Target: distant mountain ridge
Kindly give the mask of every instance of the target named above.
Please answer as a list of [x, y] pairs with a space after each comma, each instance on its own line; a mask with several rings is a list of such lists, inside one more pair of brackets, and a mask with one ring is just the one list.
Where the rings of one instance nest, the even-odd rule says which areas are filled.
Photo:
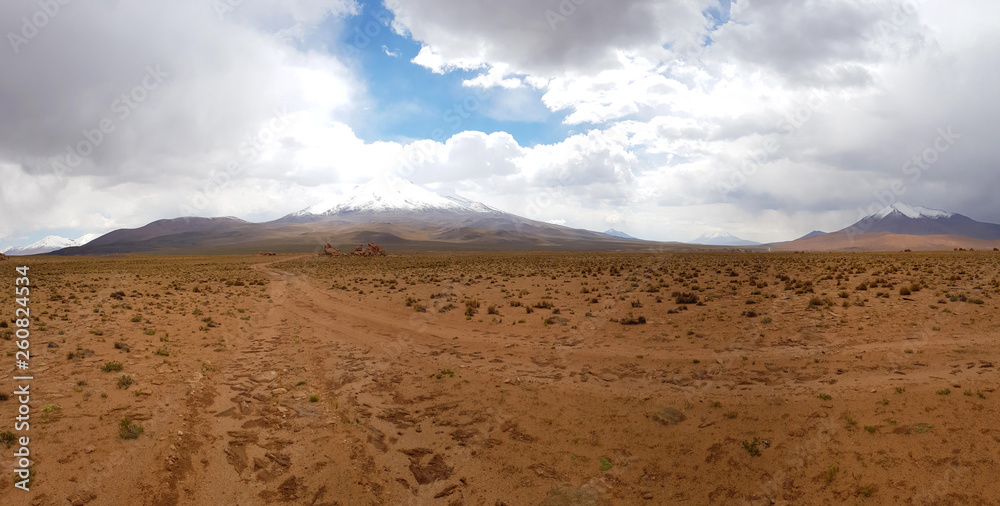
[[68, 247], [81, 246], [88, 243], [99, 236], [98, 234], [86, 234], [76, 239], [70, 239], [59, 236], [51, 235], [47, 236], [36, 242], [26, 246], [16, 246], [6, 248], [0, 252], [5, 254], [14, 256], [23, 255], [31, 255], [47, 253]]
[[615, 237], [626, 239], [632, 239], [639, 240], [639, 239], [621, 231], [619, 231], [613, 228], [609, 228], [609, 229], [603, 232], [603, 234]]
[[855, 235], [859, 234], [887, 232], [893, 234], [916, 235], [953, 235], [982, 240], [1000, 240], [1000, 225], [976, 221], [964, 215], [897, 202], [867, 216], [839, 232]]
[[1000, 246], [1000, 225], [977, 221], [960, 214], [897, 202], [864, 216], [857, 222], [840, 230], [826, 234], [811, 234], [790, 242], [773, 245], [780, 250], [825, 251], [890, 251], [902, 249], [925, 250], [945, 250], [957, 248], [971, 248], [990, 249]]
[[759, 246], [759, 243], [742, 239], [725, 231], [707, 232], [689, 243], [696, 244], [726, 246]]
[[182, 218], [159, 220], [135, 229], [120, 229], [96, 239], [87, 245], [67, 248], [53, 253], [60, 255], [102, 255], [140, 253], [175, 254], [208, 253], [242, 253], [260, 250], [287, 252], [321, 251], [324, 244], [329, 243], [341, 249], [370, 241], [379, 243], [388, 249], [429, 250], [454, 249], [477, 250], [601, 250], [608, 251], [649, 248], [656, 244], [682, 251], [693, 251], [699, 248], [677, 243], [654, 243], [532, 220], [458, 196], [442, 196], [401, 178], [386, 177], [358, 186], [339, 198], [313, 205], [267, 223], [250, 223], [238, 218]]

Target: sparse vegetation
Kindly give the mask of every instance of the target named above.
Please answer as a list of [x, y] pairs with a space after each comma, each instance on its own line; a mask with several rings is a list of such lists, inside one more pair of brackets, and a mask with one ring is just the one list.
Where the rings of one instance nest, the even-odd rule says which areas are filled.
[[828, 468], [821, 473], [821, 477], [826, 485], [830, 484], [834, 481], [836, 477], [839, 472], [839, 466], [833, 465]]
[[751, 440], [744, 440], [741, 442], [742, 446], [747, 453], [752, 456], [756, 457], [761, 455], [761, 446], [767, 446], [767, 442], [761, 440], [757, 437], [755, 437]]
[[123, 370], [123, 366], [121, 362], [115, 361], [109, 361], [102, 365], [101, 370], [104, 372], [119, 372]]
[[121, 375], [117, 380], [117, 389], [127, 389], [135, 383], [132, 377], [128, 375]]
[[136, 439], [144, 432], [144, 427], [135, 423], [128, 417], [123, 417], [119, 423], [119, 436], [123, 439]]

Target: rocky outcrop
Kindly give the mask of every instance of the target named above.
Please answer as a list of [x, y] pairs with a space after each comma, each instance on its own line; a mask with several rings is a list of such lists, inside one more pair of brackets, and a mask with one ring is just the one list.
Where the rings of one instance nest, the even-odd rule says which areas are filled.
[[332, 256], [336, 256], [340, 254], [340, 251], [332, 246], [331, 244], [327, 243], [324, 246], [324, 251], [320, 255]]
[[377, 244], [369, 241], [367, 248], [362, 245], [358, 245], [352, 253], [352, 255], [368, 257], [386, 256], [386, 250]]

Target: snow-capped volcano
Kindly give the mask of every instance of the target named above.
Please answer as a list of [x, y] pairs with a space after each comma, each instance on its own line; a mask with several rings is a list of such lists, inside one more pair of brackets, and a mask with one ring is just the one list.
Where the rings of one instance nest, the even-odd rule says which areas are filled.
[[689, 242], [694, 244], [732, 246], [756, 246], [761, 244], [759, 243], [742, 239], [724, 231], [716, 231], [706, 233], [695, 239]]
[[53, 235], [47, 236], [36, 242], [26, 246], [14, 247], [9, 247], [1, 252], [10, 255], [29, 255], [46, 253], [64, 248], [76, 246], [81, 246], [88, 243], [99, 236], [96, 234], [86, 234], [76, 239], [70, 239]]
[[894, 215], [901, 215], [911, 219], [934, 219], [949, 218], [955, 216], [954, 213], [917, 206], [911, 206], [901, 202], [897, 202], [878, 211], [869, 215], [868, 218], [881, 219]]
[[484, 204], [455, 196], [442, 196], [404, 179], [396, 177], [377, 177], [368, 183], [357, 186], [345, 195], [338, 199], [314, 205], [292, 214], [285, 218], [335, 217], [355, 214], [416, 213], [434, 211], [469, 214], [502, 214], [502, 212]]
[[841, 231], [854, 235], [868, 233], [885, 233], [911, 235], [949, 235], [967, 237], [985, 240], [993, 240], [1000, 239], [1000, 225], [979, 222], [960, 214], [896, 202], [877, 211], [864, 216], [860, 221]]

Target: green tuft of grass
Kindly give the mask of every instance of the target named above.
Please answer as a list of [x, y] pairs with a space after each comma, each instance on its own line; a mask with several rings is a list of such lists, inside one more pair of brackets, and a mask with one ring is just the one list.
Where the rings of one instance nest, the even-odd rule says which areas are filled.
[[751, 440], [744, 440], [741, 442], [742, 446], [751, 456], [755, 457], [761, 455], [760, 449], [761, 441], [759, 438], [755, 437]]
[[948, 388], [943, 388], [945, 389], [938, 390], [937, 389], [936, 394], [941, 395], [949, 395], [951, 392], [952, 391]]
[[825, 401], [828, 401], [832, 399], [832, 396], [831, 396], [827, 394], [820, 394], [819, 393], [818, 398]]
[[123, 439], [136, 439], [144, 432], [144, 427], [133, 423], [131, 419], [126, 416], [119, 421], [119, 436]]
[[613, 466], [613, 465], [609, 460], [604, 457], [600, 457], [597, 459], [601, 462], [600, 471], [605, 471], [610, 470]]
[[313, 395], [309, 397], [309, 402], [318, 402], [319, 398], [317, 397], [319, 396]]
[[821, 476], [827, 485], [831, 484], [834, 480], [839, 472], [839, 466], [833, 465], [822, 472]]
[[846, 411], [842, 413], [841, 417], [844, 421], [848, 430], [853, 430], [857, 427], [858, 422], [854, 419], [852, 414]]

